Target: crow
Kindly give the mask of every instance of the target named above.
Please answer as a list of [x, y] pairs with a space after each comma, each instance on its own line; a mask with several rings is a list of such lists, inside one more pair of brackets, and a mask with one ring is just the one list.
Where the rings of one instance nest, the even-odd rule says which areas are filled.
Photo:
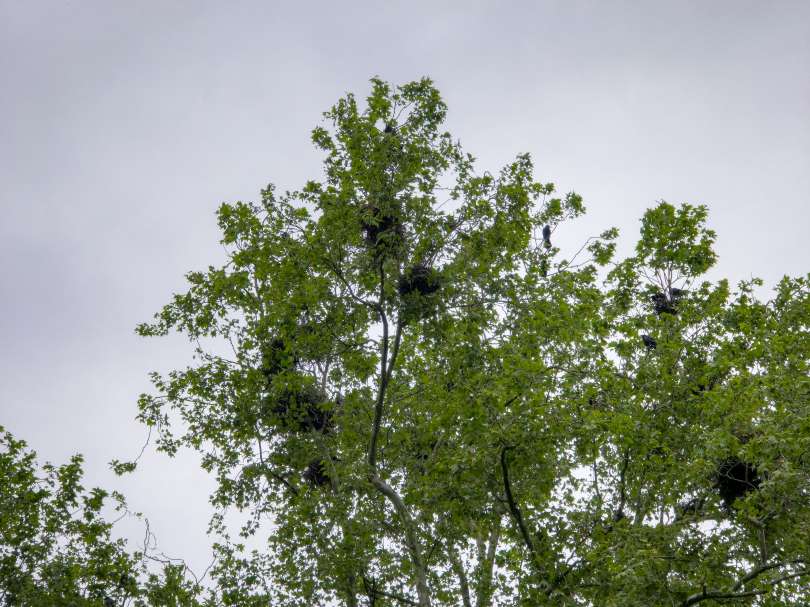
[[550, 240], [551, 234], [551, 228], [548, 224], [543, 227], [542, 235], [544, 242], [544, 246], [547, 248], [551, 248], [552, 245]]

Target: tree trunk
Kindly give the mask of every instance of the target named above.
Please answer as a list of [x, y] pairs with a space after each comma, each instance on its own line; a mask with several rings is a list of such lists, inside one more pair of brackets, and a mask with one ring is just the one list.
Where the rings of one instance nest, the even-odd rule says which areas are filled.
[[390, 501], [401, 520], [405, 531], [405, 541], [414, 569], [416, 578], [415, 582], [418, 598], [418, 607], [431, 607], [430, 595], [427, 584], [427, 569], [422, 557], [416, 532], [416, 525], [401, 497], [384, 481], [375, 473], [370, 479], [375, 488], [379, 491]]
[[493, 592], [494, 591], [492, 582], [495, 557], [500, 537], [500, 530], [501, 522], [499, 518], [490, 533], [485, 551], [480, 549], [479, 565], [477, 573], [478, 580], [476, 602], [476, 607], [487, 607], [490, 605]]

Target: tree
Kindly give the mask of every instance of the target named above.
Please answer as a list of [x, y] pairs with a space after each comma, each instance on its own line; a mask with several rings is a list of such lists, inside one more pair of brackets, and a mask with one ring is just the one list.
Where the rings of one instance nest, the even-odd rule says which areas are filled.
[[116, 512], [127, 515], [126, 505], [121, 495], [96, 488], [87, 491], [81, 486], [82, 458], [78, 454], [62, 466], [45, 465], [40, 468], [36, 463], [36, 454], [0, 426], [0, 605], [7, 607], [47, 606], [60, 607], [109, 607], [127, 605], [138, 607], [201, 607], [196, 598], [201, 590], [198, 584], [190, 582], [184, 565], [164, 561], [158, 571], [148, 568], [148, 555], [141, 551], [128, 552], [124, 540], [111, 538], [113, 524], [104, 520], [103, 511], [110, 500]]
[[[197, 449], [219, 482], [212, 502], [223, 509], [234, 506], [251, 514], [242, 535], [251, 536], [270, 523], [266, 550], [248, 554], [227, 537], [219, 546], [218, 585], [224, 605], [486, 605], [664, 605], [727, 604], [796, 605], [805, 599], [810, 545], [808, 373], [810, 302], [807, 278], [783, 279], [771, 301], [757, 300], [754, 280], [732, 292], [727, 283], [701, 280], [715, 260], [705, 206], [659, 204], [645, 214], [635, 256], [614, 263], [615, 228], [589, 240], [570, 260], [549, 239], [585, 210], [578, 194], [556, 196], [553, 184], [535, 181], [531, 157], [522, 154], [496, 175], [476, 171], [474, 160], [442, 127], [447, 108], [429, 79], [395, 87], [375, 78], [363, 109], [350, 93], [325, 114], [326, 126], [314, 129], [311, 140], [325, 154], [323, 178], [281, 196], [269, 185], [258, 203], [223, 204], [217, 213], [229, 259], [224, 266], [187, 274], [190, 286], [137, 331], [148, 337], [179, 330], [196, 345], [194, 366], [153, 377], [156, 392], [139, 400], [141, 421], [158, 431], [157, 448], [171, 454], [184, 445]], [[226, 533], [219, 513], [214, 526]]]

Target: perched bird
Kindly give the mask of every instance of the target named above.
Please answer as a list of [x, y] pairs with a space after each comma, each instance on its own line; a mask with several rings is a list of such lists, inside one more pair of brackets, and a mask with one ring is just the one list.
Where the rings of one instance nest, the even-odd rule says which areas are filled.
[[394, 128], [392, 124], [387, 122], [383, 132], [387, 134], [391, 134], [394, 132]]
[[328, 484], [331, 480], [327, 472], [324, 461], [320, 459], [316, 459], [311, 462], [303, 474], [303, 478], [312, 484], [320, 487]]
[[657, 348], [657, 343], [655, 339], [648, 335], [644, 334], [645, 335], [641, 335], [642, 340], [645, 346], [649, 350], [653, 350]]
[[551, 248], [552, 245], [550, 240], [551, 234], [551, 228], [548, 224], [543, 227], [542, 235], [544, 242], [544, 246], [547, 248]]

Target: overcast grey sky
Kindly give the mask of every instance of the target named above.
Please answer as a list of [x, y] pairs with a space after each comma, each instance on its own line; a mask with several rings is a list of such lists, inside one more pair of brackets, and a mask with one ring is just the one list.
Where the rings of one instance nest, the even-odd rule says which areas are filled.
[[657, 200], [709, 204], [720, 258], [715, 277], [762, 277], [768, 282], [810, 271], [810, 2], [469, 2], [135, 2], [0, 0], [0, 353], [0, 422], [49, 459], [60, 462], [78, 450], [87, 456], [88, 483], [124, 490], [133, 508], [148, 515], [164, 549], [201, 569], [207, 560], [208, 479], [198, 470], [196, 456], [184, 454], [174, 461], [148, 452], [135, 476], [118, 480], [105, 467], [109, 460], [137, 455], [146, 433], [134, 420], [136, 395], [148, 389], [147, 372], [188, 363], [191, 350], [179, 339], [144, 340], [133, 335], [134, 324], [146, 320], [184, 284], [182, 274], [222, 259], [213, 212], [221, 200], [254, 199], [269, 181], [290, 189], [320, 175], [319, 157], [307, 138], [323, 112], [347, 90], [364, 97], [373, 74], [397, 84], [429, 74], [450, 104], [448, 126], [485, 168], [494, 171], [520, 151], [534, 154], [538, 177], [583, 194], [589, 216], [554, 236], [564, 252], [577, 249], [583, 238], [615, 224], [622, 229], [625, 251], [635, 242], [640, 214]]

